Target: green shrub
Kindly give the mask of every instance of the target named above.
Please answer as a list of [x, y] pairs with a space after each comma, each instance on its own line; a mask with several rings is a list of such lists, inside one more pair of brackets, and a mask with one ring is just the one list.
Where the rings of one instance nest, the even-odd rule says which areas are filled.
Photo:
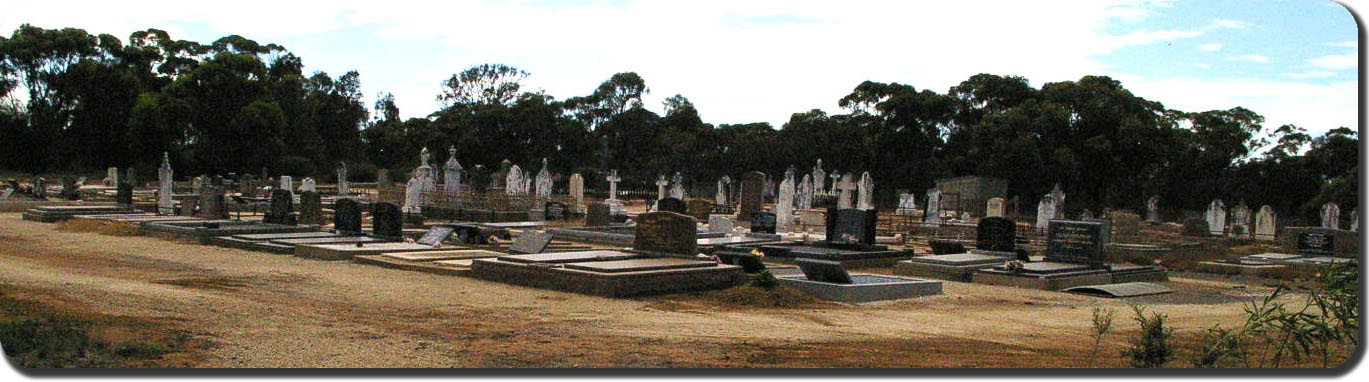
[[1174, 357], [1175, 351], [1170, 347], [1169, 340], [1173, 335], [1173, 330], [1165, 326], [1165, 316], [1158, 313], [1152, 313], [1148, 318], [1145, 314], [1144, 307], [1134, 305], [1135, 319], [1141, 326], [1141, 330], [1138, 335], [1130, 340], [1131, 347], [1123, 351], [1123, 356], [1130, 358], [1130, 364], [1137, 368], [1154, 368], [1161, 367]]

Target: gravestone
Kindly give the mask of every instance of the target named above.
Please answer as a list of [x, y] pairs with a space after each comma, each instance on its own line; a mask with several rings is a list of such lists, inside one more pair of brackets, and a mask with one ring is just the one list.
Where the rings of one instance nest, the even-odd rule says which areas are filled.
[[0, 200], [8, 199], [13, 193], [15, 189], [9, 188], [6, 189], [0, 192]]
[[570, 218], [571, 212], [567, 205], [561, 202], [556, 202], [547, 202], [544, 204], [543, 215], [545, 220], [567, 220]]
[[159, 214], [172, 214], [174, 209], [173, 192], [173, 186], [174, 182], [173, 175], [174, 173], [169, 162], [169, 157], [168, 153], [164, 152], [163, 161], [158, 171], [158, 199], [157, 206]]
[[941, 190], [934, 188], [927, 191], [928, 201], [924, 214], [924, 223], [930, 225], [939, 225], [943, 223], [941, 216]]
[[390, 178], [389, 169], [378, 169], [376, 177], [378, 186], [388, 187], [393, 185], [393, 184]]
[[708, 219], [709, 228], [709, 232], [716, 233], [729, 233], [733, 231], [734, 227], [732, 219], [721, 215], [710, 215]]
[[1210, 203], [1205, 215], [1205, 219], [1208, 225], [1209, 235], [1219, 236], [1223, 235], [1226, 227], [1227, 213], [1225, 205], [1219, 198]]
[[398, 239], [402, 237], [403, 215], [399, 206], [393, 203], [387, 202], [379, 202], [373, 204], [373, 213], [372, 218], [373, 236], [385, 238]]
[[108, 167], [107, 170], [107, 174], [106, 179], [108, 182], [105, 186], [117, 186], [119, 180], [119, 171], [117, 167]]
[[492, 180], [490, 172], [487, 168], [482, 165], [476, 165], [470, 169], [469, 186], [472, 192], [481, 195], [485, 194], [490, 187]]
[[46, 188], [47, 184], [45, 179], [41, 177], [36, 177], [33, 181], [33, 186], [32, 197], [37, 200], [47, 200], [46, 193]]
[[870, 174], [868, 171], [862, 173], [857, 186], [858, 193], [857, 194], [856, 208], [864, 210], [874, 210], [873, 200], [874, 184]]
[[828, 209], [826, 216], [826, 239], [828, 243], [871, 245], [875, 244], [877, 212], [873, 210], [847, 209]]
[[324, 221], [322, 209], [321, 193], [312, 191], [300, 193], [300, 202], [299, 223], [309, 225], [322, 225]]
[[657, 211], [665, 211], [685, 214], [688, 212], [688, 208], [685, 202], [680, 199], [672, 197], [667, 197], [657, 201]]
[[810, 175], [805, 174], [799, 183], [795, 196], [796, 197], [795, 206], [798, 209], [808, 209], [812, 208], [812, 205], [814, 194]]
[[756, 233], [775, 234], [777, 227], [776, 216], [774, 213], [766, 212], [759, 212], [752, 215], [751, 224], [751, 232]]
[[1250, 224], [1251, 212], [1248, 206], [1243, 201], [1231, 209], [1229, 225], [1231, 238], [1238, 239], [1249, 239], [1251, 234]]
[[1139, 215], [1130, 212], [1122, 211], [1113, 211], [1111, 216], [1113, 229], [1116, 234], [1121, 237], [1134, 237], [1140, 235], [1140, 226], [1141, 220]]
[[1255, 218], [1254, 237], [1256, 240], [1273, 241], [1277, 239], [1276, 230], [1276, 215], [1271, 206], [1265, 205], [1258, 210]]
[[989, 217], [982, 219], [978, 223], [975, 248], [988, 251], [1011, 252], [1015, 250], [1016, 232], [1016, 223], [1012, 220], [1000, 217]]
[[362, 232], [362, 215], [360, 203], [350, 198], [339, 198], [334, 205], [334, 229], [337, 233], [347, 235], [360, 235]]
[[63, 187], [59, 195], [62, 199], [71, 200], [78, 200], [79, 198], [78, 188], [76, 180], [71, 177], [63, 177]]
[[731, 178], [725, 175], [719, 179], [716, 185], [715, 198], [714, 204], [724, 206], [728, 205], [728, 198], [729, 186], [731, 183]]
[[345, 196], [350, 193], [350, 189], [348, 181], [348, 170], [345, 162], [339, 162], [339, 166], [336, 170], [336, 188], [339, 196]]
[[1321, 228], [1340, 229], [1340, 213], [1339, 206], [1333, 202], [1327, 202], [1322, 207], [1320, 212], [1321, 224]]
[[198, 204], [198, 212], [193, 216], [208, 219], [224, 219], [228, 217], [228, 212], [224, 196], [225, 192], [224, 188], [219, 186], [206, 185], [202, 187]]
[[782, 233], [793, 232], [793, 205], [796, 188], [795, 182], [794, 169], [790, 168], [786, 173], [784, 178], [779, 186], [778, 193], [775, 200], [774, 213], [777, 219], [776, 226], [776, 231]]
[[638, 251], [655, 252], [693, 256], [697, 254], [697, 229], [695, 220], [689, 216], [678, 213], [666, 211], [659, 211], [639, 215], [633, 242], [633, 249]]
[[844, 268], [841, 262], [837, 261], [823, 260], [802, 258], [798, 258], [795, 262], [808, 280], [812, 281], [841, 284], [852, 284], [853, 281], [849, 274]]
[[610, 224], [610, 209], [607, 204], [599, 202], [593, 202], [588, 204], [585, 219], [585, 226], [589, 227], [606, 226]]
[[1159, 200], [1158, 196], [1153, 196], [1147, 200], [1146, 205], [1146, 221], [1150, 223], [1161, 223], [1158, 206]]
[[524, 230], [516, 241], [512, 243], [509, 248], [510, 251], [525, 254], [533, 254], [542, 253], [552, 241], [554, 235], [543, 231], [528, 230]]
[[750, 220], [754, 213], [762, 212], [764, 201], [764, 187], [766, 175], [758, 171], [750, 171], [742, 175], [741, 184], [741, 189], [739, 199], [739, 217]]
[[895, 212], [896, 215], [913, 216], [916, 214], [916, 195], [909, 193], [901, 193], [899, 196], [899, 205]]
[[931, 239], [928, 243], [933, 255], [961, 254], [966, 252], [964, 245], [958, 241], [943, 239]]
[[585, 212], [584, 193], [584, 179], [582, 175], [578, 173], [573, 173], [570, 178], [568, 189], [570, 194], [574, 201], [574, 211], [581, 213]]
[[1038, 205], [1036, 221], [1034, 227], [1039, 232], [1046, 232], [1049, 226], [1049, 222], [1055, 218], [1056, 206], [1054, 197], [1050, 195], [1044, 195]]
[[1098, 222], [1055, 220], [1050, 223], [1046, 254], [1046, 261], [1104, 266], [1106, 262], [1104, 250], [1104, 223]]
[[[277, 188], [288, 190], [293, 190], [293, 181], [291, 176], [282, 175], [279, 180], [279, 187]], [[216, 182], [215, 184], [217, 185], [221, 184]]]
[[838, 191], [838, 209], [849, 209], [855, 207], [854, 202], [855, 194], [859, 187], [859, 185], [854, 179], [852, 174], [846, 174], [840, 178], [840, 181], [835, 185]]
[[285, 189], [277, 189], [272, 191], [269, 210], [263, 218], [263, 223], [294, 225], [297, 219], [292, 215], [293, 203], [293, 193]]
[[701, 221], [708, 220], [712, 211], [714, 206], [713, 202], [702, 199], [692, 199], [686, 202], [687, 206], [687, 214]]
[[1005, 215], [1004, 211], [1005, 207], [1005, 203], [1003, 198], [989, 198], [986, 204], [986, 217], [1002, 217]]
[[420, 237], [416, 242], [417, 244], [429, 246], [438, 246], [456, 231], [455, 227], [443, 225], [431, 228]]
[[683, 200], [686, 196], [684, 191], [683, 180], [682, 175], [678, 172], [676, 172], [672, 179], [670, 188], [669, 192], [669, 196], [675, 198]]
[[1305, 232], [1298, 235], [1297, 242], [1297, 252], [1302, 255], [1321, 256], [1330, 256], [1334, 254], [1335, 246], [1334, 235], [1320, 232]]

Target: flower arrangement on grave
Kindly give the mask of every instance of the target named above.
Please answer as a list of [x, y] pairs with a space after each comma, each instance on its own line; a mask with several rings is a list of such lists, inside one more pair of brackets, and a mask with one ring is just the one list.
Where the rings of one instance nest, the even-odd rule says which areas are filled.
[[763, 252], [758, 249], [753, 249], [750, 251], [750, 255], [751, 254], [758, 257], [763, 257], [765, 256]]
[[1019, 260], [1012, 260], [1005, 262], [1004, 267], [1006, 271], [1015, 273], [1020, 271], [1024, 269], [1025, 263]]

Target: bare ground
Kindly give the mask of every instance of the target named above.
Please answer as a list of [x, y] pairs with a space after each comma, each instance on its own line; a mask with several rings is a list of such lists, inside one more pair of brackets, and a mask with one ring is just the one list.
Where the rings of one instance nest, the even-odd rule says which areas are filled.
[[54, 225], [21, 221], [18, 214], [0, 214], [0, 281], [8, 295], [59, 309], [86, 312], [148, 323], [145, 330], [176, 330], [203, 344], [171, 355], [179, 364], [203, 367], [1083, 367], [1092, 364], [1090, 326], [1093, 306], [1117, 309], [1116, 332], [1106, 339], [1096, 366], [1125, 366], [1118, 354], [1136, 328], [1128, 306], [1139, 303], [1167, 315], [1181, 338], [1215, 325], [1233, 326], [1243, 319], [1242, 302], [1269, 293], [1269, 287], [1208, 280], [1176, 279], [1168, 284], [1176, 294], [1132, 300], [1113, 300], [1059, 293], [946, 281], [942, 296], [869, 304], [841, 304], [797, 299], [786, 308], [762, 308], [736, 303], [736, 290], [630, 299], [612, 299], [520, 287], [466, 278], [402, 271], [345, 262], [328, 262], [134, 236], [115, 236], [55, 230]]

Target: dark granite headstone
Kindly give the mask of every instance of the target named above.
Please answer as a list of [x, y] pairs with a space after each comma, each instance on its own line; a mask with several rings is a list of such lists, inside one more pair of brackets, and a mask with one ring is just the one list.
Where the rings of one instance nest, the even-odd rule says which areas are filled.
[[116, 204], [123, 206], [132, 206], [133, 202], [133, 186], [129, 183], [120, 181], [117, 185], [116, 190]]
[[434, 245], [444, 241], [455, 232], [456, 228], [449, 226], [437, 226], [432, 228], [431, 228], [415, 242], [418, 244], [425, 245]]
[[46, 200], [46, 180], [41, 177], [35, 177], [33, 181], [33, 186], [32, 197], [37, 200]]
[[321, 194], [316, 191], [303, 191], [300, 196], [300, 205], [299, 220], [301, 224], [312, 225], [322, 225], [324, 221], [322, 209], [322, 205]]
[[687, 202], [687, 214], [701, 221], [707, 221], [714, 208], [714, 202], [712, 201], [701, 199], [692, 199]]
[[79, 196], [77, 183], [75, 179], [71, 177], [63, 177], [63, 188], [59, 195], [62, 199], [71, 200], [78, 200]]
[[490, 186], [491, 182], [491, 176], [489, 171], [484, 165], [475, 165], [470, 171], [469, 185], [473, 193], [480, 194], [485, 194]]
[[519, 238], [510, 245], [509, 250], [516, 253], [531, 254], [542, 253], [547, 247], [553, 239], [554, 235], [543, 231], [529, 230], [523, 230]]
[[877, 212], [873, 210], [847, 209], [828, 209], [826, 216], [826, 239], [828, 243], [875, 245]]
[[752, 233], [776, 234], [777, 219], [775, 214], [770, 212], [758, 212], [753, 214], [750, 220], [751, 230]]
[[362, 233], [361, 207], [359, 202], [349, 198], [340, 198], [335, 202], [334, 209], [334, 228], [337, 233], [349, 235], [358, 235]]
[[585, 219], [585, 226], [589, 227], [606, 226], [610, 224], [610, 208], [607, 204], [599, 202], [592, 202], [587, 205], [587, 211]]
[[1103, 224], [1098, 222], [1058, 220], [1051, 220], [1049, 226], [1049, 233], [1046, 254], [1046, 261], [1103, 266], [1106, 261], [1103, 238]]
[[697, 228], [696, 221], [691, 217], [679, 213], [664, 211], [659, 211], [639, 215], [634, 235], [633, 250], [695, 256], [697, 247]]
[[1329, 256], [1333, 255], [1335, 248], [1335, 239], [1334, 235], [1320, 232], [1305, 232], [1299, 234], [1297, 238], [1297, 251], [1299, 254], [1320, 256]]
[[962, 242], [957, 241], [938, 239], [929, 240], [929, 245], [934, 255], [960, 254], [967, 252]]
[[567, 205], [561, 202], [547, 202], [544, 206], [544, 218], [547, 220], [567, 220], [570, 216], [570, 211]]
[[293, 193], [289, 190], [277, 189], [272, 191], [269, 210], [263, 218], [263, 222], [270, 224], [281, 224], [294, 225], [297, 219], [292, 215], [293, 205]]
[[837, 261], [822, 260], [803, 258], [798, 258], [795, 261], [808, 280], [812, 281], [843, 284], [849, 284], [853, 283], [852, 279], [841, 263]]
[[1014, 221], [1000, 217], [988, 217], [980, 220], [977, 229], [976, 248], [980, 250], [1010, 252], [1015, 250], [1016, 232], [1016, 225]]
[[373, 213], [372, 218], [373, 236], [385, 238], [397, 239], [402, 237], [403, 227], [403, 215], [399, 206], [393, 203], [387, 202], [379, 202], [373, 204]]
[[687, 214], [687, 205], [683, 200], [671, 197], [665, 198], [657, 201], [657, 211], [661, 211], [674, 212], [682, 214]]
[[198, 203], [198, 209], [194, 216], [209, 219], [224, 219], [228, 217], [228, 212], [224, 195], [224, 188], [210, 185], [203, 185], [200, 192], [200, 197]]
[[765, 173], [757, 171], [753, 171], [742, 174], [741, 179], [740, 194], [738, 200], [740, 217], [749, 218], [755, 213], [762, 212], [764, 203], [766, 177]]

